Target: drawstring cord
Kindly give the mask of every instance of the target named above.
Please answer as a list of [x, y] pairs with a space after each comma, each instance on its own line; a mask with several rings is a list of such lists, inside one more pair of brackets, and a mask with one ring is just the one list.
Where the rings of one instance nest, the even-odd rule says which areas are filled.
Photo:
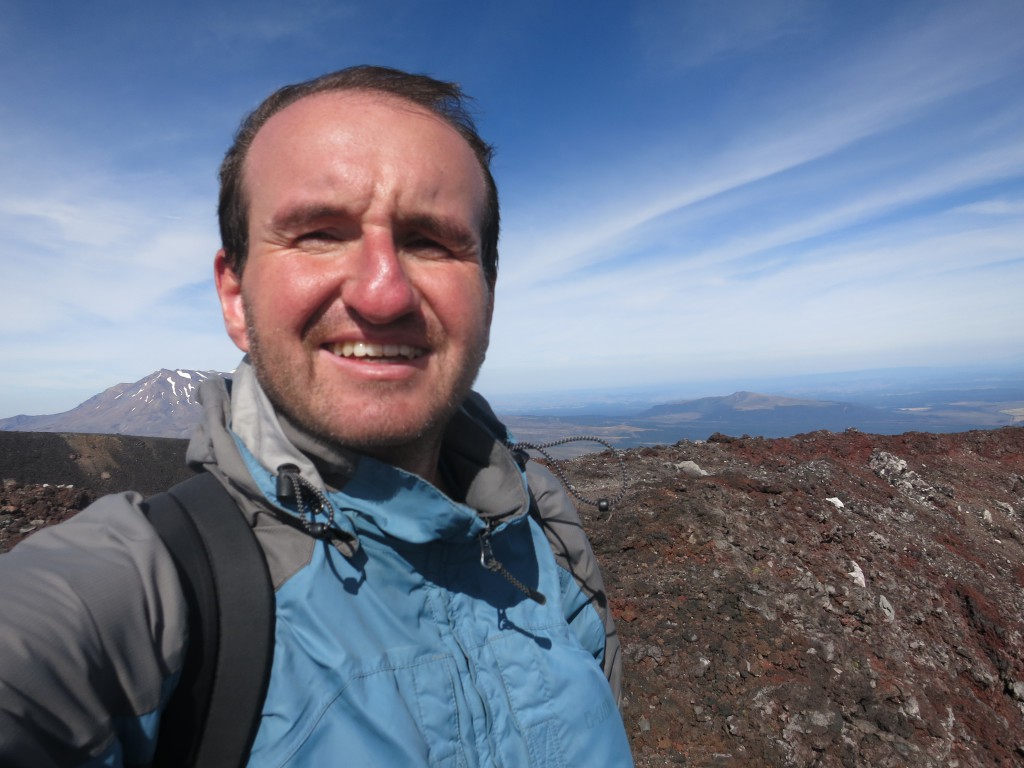
[[[546, 458], [553, 470], [571, 495], [581, 502], [597, 508], [599, 512], [610, 512], [613, 504], [617, 504], [625, 495], [628, 485], [628, 477], [624, 460], [611, 444], [600, 438], [592, 436], [575, 436], [538, 444], [519, 441], [507, 443], [520, 466], [524, 468], [529, 457], [525, 450], [535, 450]], [[581, 441], [596, 442], [606, 447], [618, 460], [621, 473], [621, 487], [617, 494], [609, 498], [590, 499], [582, 495], [568, 479], [560, 463], [551, 456], [547, 449], [566, 444]], [[481, 547], [481, 563], [485, 569], [500, 574], [514, 587], [542, 606], [546, 603], [546, 596], [525, 584], [513, 575], [494, 555], [491, 542], [491, 532], [488, 528], [479, 538]]]
[[[580, 502], [597, 508], [599, 512], [611, 512], [613, 506], [624, 498], [628, 485], [628, 477], [625, 463], [621, 455], [609, 442], [594, 436], [574, 436], [538, 444], [520, 441], [508, 444], [520, 465], [524, 467], [528, 458], [525, 450], [533, 450], [543, 455], [569, 493]], [[616, 457], [620, 467], [621, 477], [620, 491], [610, 498], [590, 499], [581, 494], [568, 479], [560, 463], [551, 456], [547, 449], [566, 444], [581, 441], [600, 443]], [[279, 466], [276, 481], [276, 494], [281, 503], [294, 503], [300, 522], [310, 535], [323, 540], [328, 538], [335, 519], [335, 510], [329, 499], [315, 486], [302, 476], [298, 467], [292, 463]], [[509, 571], [494, 555], [491, 539], [491, 532], [488, 528], [480, 536], [481, 564], [486, 570], [499, 574], [518, 590], [540, 605], [547, 604], [545, 595], [522, 582]], [[309, 508], [314, 518], [318, 514], [326, 516], [326, 522], [318, 522], [309, 518], [304, 492], [313, 497]]]
[[[608, 441], [595, 436], [584, 435], [568, 437], [552, 441], [537, 444], [521, 441], [507, 444], [509, 448], [516, 452], [526, 449], [537, 451], [547, 460], [551, 467], [570, 494], [580, 502], [597, 508], [599, 512], [609, 512], [610, 520], [612, 507], [622, 500], [626, 493], [628, 486], [628, 477], [625, 462], [622, 456]], [[615, 457], [619, 464], [621, 479], [620, 490], [610, 498], [591, 499], [582, 495], [569, 480], [564, 471], [560, 462], [554, 459], [547, 449], [573, 442], [596, 442], [606, 447]], [[520, 465], [525, 465], [525, 461], [521, 461]]]
[[[317, 488], [302, 476], [298, 467], [292, 464], [284, 464], [279, 467], [276, 482], [276, 495], [281, 502], [294, 504], [300, 521], [308, 533], [318, 539], [328, 540], [335, 517], [335, 510], [329, 499]], [[541, 605], [546, 604], [546, 598], [543, 594], [520, 581], [495, 557], [492, 547], [490, 530], [485, 530], [479, 538], [481, 546], [481, 564], [487, 570], [500, 574], [516, 588]], [[310, 519], [307, 509], [311, 510], [313, 516], [320, 514], [327, 516], [326, 522], [319, 522]], [[303, 492], [312, 496], [312, 504], [308, 506]]]
[[[308, 533], [318, 539], [325, 540], [330, 536], [330, 530], [335, 520], [335, 510], [329, 499], [317, 488], [302, 476], [298, 467], [292, 464], [284, 464], [279, 467], [276, 482], [276, 495], [280, 501], [294, 503], [301, 523]], [[307, 505], [303, 495], [303, 490], [312, 496], [311, 512], [314, 517], [319, 514], [327, 516], [326, 522], [318, 522], [311, 520], [307, 514]]]

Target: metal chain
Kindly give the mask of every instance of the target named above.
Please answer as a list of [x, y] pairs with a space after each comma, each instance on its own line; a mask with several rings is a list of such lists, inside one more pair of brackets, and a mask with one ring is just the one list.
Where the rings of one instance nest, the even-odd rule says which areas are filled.
[[[517, 440], [511, 447], [536, 451], [545, 457], [558, 477], [571, 495], [581, 502], [595, 507], [600, 511], [608, 511], [625, 496], [628, 486], [628, 476], [625, 462], [620, 452], [615, 449], [607, 440], [594, 436], [573, 436], [537, 444]], [[590, 499], [582, 495], [569, 480], [560, 463], [549, 454], [547, 449], [573, 442], [596, 442], [606, 447], [617, 459], [621, 474], [621, 488], [612, 498]]]

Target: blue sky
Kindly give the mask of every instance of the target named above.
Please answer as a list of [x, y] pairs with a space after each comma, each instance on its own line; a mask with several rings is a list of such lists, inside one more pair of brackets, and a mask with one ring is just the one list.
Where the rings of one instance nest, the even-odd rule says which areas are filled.
[[481, 131], [499, 148], [494, 169], [502, 196], [501, 269], [491, 351], [478, 388], [497, 397], [538, 389], [615, 388], [904, 366], [1024, 364], [1024, 7], [1020, 0], [885, 2], [658, 0], [647, 2], [416, 2], [412, 0], [251, 2], [6, 1], [0, 21], [0, 416], [64, 411], [114, 383], [134, 381], [162, 366], [230, 370], [240, 357], [223, 332], [212, 285], [217, 165], [241, 116], [279, 85], [357, 63], [387, 64], [460, 82], [477, 100]]

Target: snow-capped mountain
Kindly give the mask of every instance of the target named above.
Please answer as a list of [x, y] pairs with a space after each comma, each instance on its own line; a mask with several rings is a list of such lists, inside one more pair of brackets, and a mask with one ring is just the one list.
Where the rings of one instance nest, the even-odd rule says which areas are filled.
[[199, 386], [204, 380], [214, 377], [231, 375], [213, 371], [202, 371], [183, 369], [162, 369], [136, 382], [115, 385], [87, 400], [75, 408], [60, 414], [37, 416], [18, 416], [0, 420], [0, 430], [122, 434], [165, 437], [188, 437], [201, 417], [202, 409], [197, 397]]

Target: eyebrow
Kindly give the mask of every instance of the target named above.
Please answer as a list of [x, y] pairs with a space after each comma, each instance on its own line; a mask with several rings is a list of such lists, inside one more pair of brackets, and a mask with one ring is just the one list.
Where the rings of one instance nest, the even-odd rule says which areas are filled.
[[304, 227], [316, 222], [331, 220], [352, 218], [352, 212], [341, 206], [317, 204], [297, 204], [280, 211], [272, 217], [270, 224], [272, 229], [279, 232], [287, 232]]

